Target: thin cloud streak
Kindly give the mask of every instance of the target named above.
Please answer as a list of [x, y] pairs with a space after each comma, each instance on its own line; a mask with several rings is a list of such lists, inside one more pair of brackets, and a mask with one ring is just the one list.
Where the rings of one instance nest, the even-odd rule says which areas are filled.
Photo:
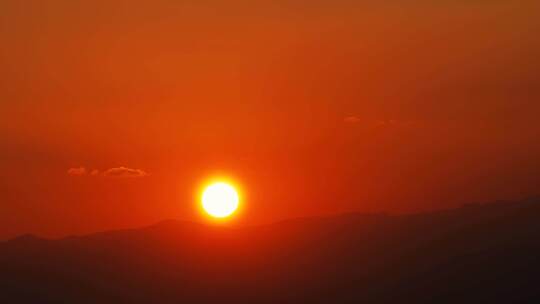
[[134, 169], [125, 167], [121, 167], [108, 169], [102, 174], [104, 177], [115, 178], [139, 178], [148, 176], [148, 173], [144, 171], [139, 169]]
[[87, 174], [87, 171], [85, 167], [78, 167], [76, 168], [71, 168], [67, 170], [67, 174], [71, 176], [83, 176]]
[[78, 177], [85, 176], [99, 177], [112, 178], [140, 178], [148, 176], [149, 174], [143, 170], [139, 169], [130, 168], [122, 166], [118, 167], [112, 168], [106, 170], [102, 172], [97, 169], [89, 170], [84, 167], [77, 167], [68, 169], [67, 174], [70, 176]]

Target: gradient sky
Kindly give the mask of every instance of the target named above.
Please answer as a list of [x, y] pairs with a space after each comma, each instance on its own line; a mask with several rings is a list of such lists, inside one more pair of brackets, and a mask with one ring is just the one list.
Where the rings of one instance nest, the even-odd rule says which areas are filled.
[[345, 0], [230, 0], [142, 1], [2, 0], [0, 10], [0, 239], [28, 232], [53, 237], [115, 228], [141, 226], [167, 218], [201, 220], [194, 205], [194, 192], [207, 177], [223, 173], [236, 179], [246, 191], [246, 209], [237, 223], [258, 224], [292, 217], [349, 212], [406, 212], [453, 207], [468, 202], [520, 198], [540, 194], [540, 2], [536, 0], [422, 0], [357, 1]]

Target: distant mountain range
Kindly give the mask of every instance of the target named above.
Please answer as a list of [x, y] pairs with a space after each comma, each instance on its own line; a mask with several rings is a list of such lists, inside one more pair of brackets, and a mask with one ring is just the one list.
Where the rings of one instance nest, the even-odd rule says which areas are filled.
[[56, 240], [48, 240], [26, 235], [0, 244], [0, 303], [540, 303], [540, 198], [523, 201], [468, 205], [458, 209], [410, 215], [350, 214], [335, 217], [298, 219], [261, 226], [231, 228], [186, 222], [166, 221], [141, 229], [114, 231]]

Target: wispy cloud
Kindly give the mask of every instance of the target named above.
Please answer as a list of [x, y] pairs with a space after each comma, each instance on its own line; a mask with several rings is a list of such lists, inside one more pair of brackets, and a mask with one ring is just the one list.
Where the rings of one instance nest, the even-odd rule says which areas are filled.
[[148, 176], [148, 173], [144, 171], [139, 169], [135, 169], [124, 167], [119, 167], [115, 168], [112, 168], [105, 171], [101, 174], [105, 177], [118, 178], [139, 178], [143, 177]]
[[355, 116], [348, 116], [344, 118], [344, 122], [350, 124], [356, 124], [362, 121], [361, 120], [359, 117]]
[[144, 171], [139, 169], [135, 169], [122, 166], [108, 169], [102, 172], [97, 169], [90, 170], [84, 167], [76, 167], [68, 169], [67, 174], [70, 176], [74, 176], [78, 177], [83, 176], [101, 177], [114, 178], [139, 178], [143, 177], [148, 176], [148, 173]]
[[386, 119], [364, 119], [354, 115], [344, 117], [343, 122], [347, 124], [356, 125], [360, 125], [364, 127], [378, 128], [381, 127], [387, 128], [390, 127], [407, 127], [412, 126], [418, 124], [414, 121], [410, 120]]
[[71, 168], [67, 170], [67, 174], [71, 176], [83, 176], [87, 174], [87, 169], [84, 167], [77, 167], [75, 168]]

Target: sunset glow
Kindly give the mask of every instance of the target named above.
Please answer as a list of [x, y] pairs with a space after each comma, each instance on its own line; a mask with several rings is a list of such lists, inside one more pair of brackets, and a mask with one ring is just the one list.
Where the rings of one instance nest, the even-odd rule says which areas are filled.
[[[540, 192], [540, 60], [540, 0], [462, 1], [216, 1], [183, 1], [1, 0], [0, 5], [0, 196], [0, 242], [28, 233], [53, 238], [131, 227], [142, 227], [167, 218], [206, 223], [234, 221], [234, 225], [259, 225], [293, 218], [354, 212], [408, 213], [455, 208], [468, 203], [536, 197]], [[204, 189], [217, 181], [232, 185], [240, 199], [232, 217], [219, 220], [202, 207]]]

